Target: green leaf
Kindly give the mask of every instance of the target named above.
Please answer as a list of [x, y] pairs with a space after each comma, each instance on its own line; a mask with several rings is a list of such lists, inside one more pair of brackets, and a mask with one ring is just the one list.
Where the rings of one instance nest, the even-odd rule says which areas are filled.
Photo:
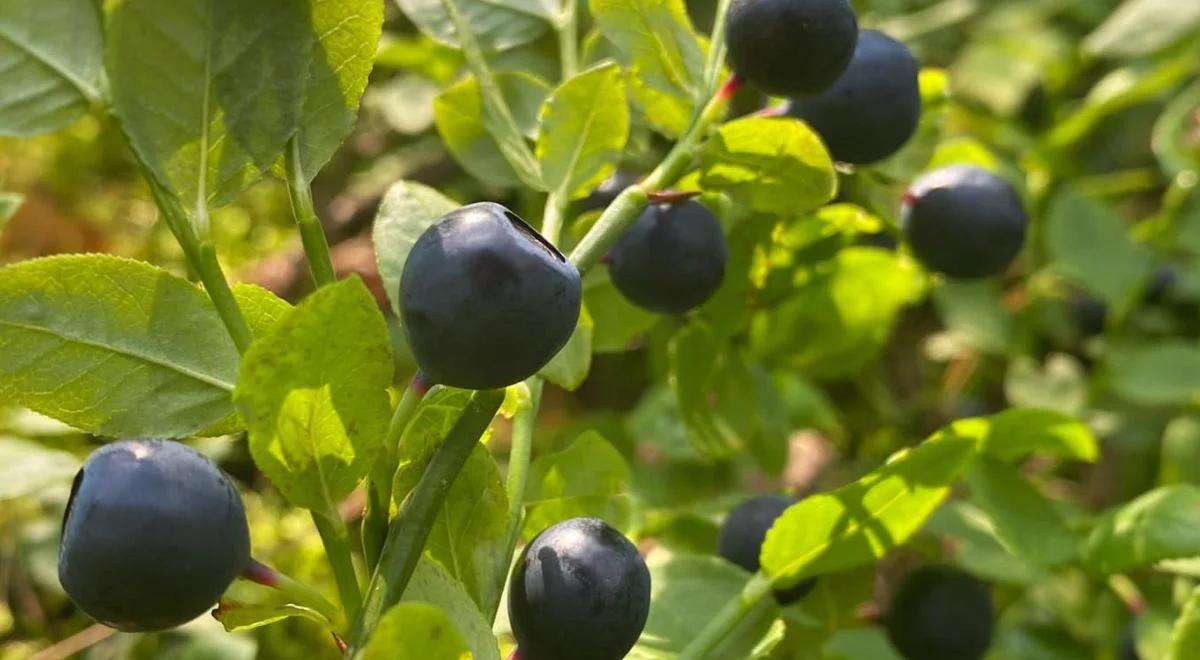
[[[648, 563], [651, 575], [652, 596], [650, 613], [641, 637], [636, 645], [626, 657], [632, 660], [665, 660], [676, 657], [725, 604], [739, 595], [750, 577], [744, 570], [717, 557], [693, 555], [671, 555], [665, 552], [655, 554]], [[717, 660], [746, 660], [755, 646], [766, 634], [779, 612], [778, 606], [769, 598], [761, 601], [725, 638], [706, 658]]]
[[1128, 58], [1152, 54], [1193, 33], [1200, 25], [1200, 4], [1170, 0], [1127, 0], [1084, 40], [1083, 47], [1088, 54], [1104, 57]]
[[428, 603], [404, 602], [393, 607], [383, 615], [363, 651], [363, 660], [470, 660], [472, 654], [467, 644], [454, 626], [453, 622], [442, 609]]
[[245, 354], [234, 399], [249, 431], [250, 449], [256, 464], [292, 504], [326, 514], [366, 476], [386, 430], [390, 408], [386, 389], [392, 381], [393, 369], [386, 324], [371, 293], [356, 276], [320, 289], [284, 317], [273, 331], [255, 341]]
[[863, 628], [857, 629], [849, 628], [837, 631], [822, 649], [822, 660], [902, 660], [888, 639], [886, 634], [881, 628]]
[[1173, 177], [1189, 171], [1200, 170], [1200, 144], [1193, 137], [1193, 118], [1200, 107], [1200, 81], [1198, 81], [1172, 99], [1156, 123], [1154, 130], [1152, 145], [1160, 163], [1167, 174]]
[[941, 503], [969, 459], [976, 455], [978, 443], [975, 438], [958, 434], [951, 428], [939, 432], [915, 448], [898, 452], [887, 464], [856, 481], [836, 490], [811, 496], [790, 507], [775, 523], [767, 535], [761, 553], [762, 568], [778, 588], [788, 588], [807, 577], [838, 571], [878, 559], [913, 535]]
[[618, 65], [607, 63], [580, 74], [563, 83], [546, 101], [540, 113], [540, 125], [536, 154], [541, 165], [543, 181], [563, 198], [575, 199], [585, 196], [612, 173], [622, 154], [629, 132], [630, 118], [623, 77]]
[[988, 515], [994, 525], [997, 538], [1015, 555], [1044, 566], [1055, 566], [1069, 562], [1076, 556], [1077, 540], [1050, 500], [1031, 485], [1014, 466], [992, 459], [985, 458], [974, 463], [966, 469], [965, 478], [974, 502]]
[[[456, 477], [436, 517], [426, 545], [426, 552], [445, 567], [451, 576], [461, 581], [480, 609], [487, 609], [498, 600], [497, 578], [509, 568], [503, 565], [507, 526], [507, 498], [499, 468], [484, 444], [478, 444]], [[401, 442], [399, 466], [394, 478], [393, 499], [398, 505], [418, 483], [434, 453], [446, 435], [447, 424], [451, 428], [463, 412], [457, 394], [448, 393], [443, 400], [429, 402], [430, 406], [439, 406], [422, 419], [413, 419]]]
[[725, 124], [706, 142], [701, 153], [701, 184], [705, 189], [724, 192], [737, 202], [760, 212], [794, 215], [817, 207], [833, 199], [837, 189], [837, 180], [830, 157], [818, 136], [804, 123], [792, 120], [750, 117], [735, 120]]
[[372, 69], [383, 23], [383, 3], [379, 0], [308, 0], [309, 27], [305, 41], [291, 45], [288, 55], [308, 62], [294, 140], [298, 144], [300, 169], [310, 182], [333, 155], [353, 129], [357, 121], [359, 104]]
[[1166, 340], [1138, 347], [1121, 348], [1113, 351], [1110, 358], [1113, 391], [1130, 402], [1146, 405], [1167, 405], [1186, 404], [1195, 400], [1200, 392], [1200, 349], [1190, 343], [1178, 340]]
[[775, 309], [757, 314], [752, 320], [750, 333], [755, 361], [765, 364], [783, 363], [813, 377], [828, 378], [852, 374], [873, 360], [886, 341], [901, 310], [921, 294], [923, 287], [920, 271], [913, 263], [894, 254], [875, 248], [851, 247], [839, 251], [832, 261], [815, 270], [812, 277]]
[[264, 336], [273, 330], [278, 324], [293, 308], [289, 303], [262, 287], [248, 283], [237, 283], [232, 288], [234, 297], [254, 337]]
[[[473, 35], [482, 50], [489, 52], [503, 51], [536, 39], [548, 29], [550, 20], [554, 17], [557, 6], [548, 0], [452, 0], [471, 26]], [[461, 47], [455, 26], [444, 5], [445, 0], [396, 0], [397, 4], [422, 32], [440, 43], [455, 48]]]
[[952, 425], [958, 433], [971, 435], [981, 438], [983, 453], [1003, 461], [1010, 462], [1023, 459], [1036, 451], [1068, 459], [1091, 462], [1097, 460], [1099, 453], [1098, 442], [1086, 424], [1059, 412], [1034, 409], [1011, 409], [987, 418], [959, 420]]
[[1087, 385], [1083, 368], [1073, 356], [1056, 353], [1048, 356], [1043, 366], [1030, 357], [1021, 355], [1011, 362], [1005, 377], [1004, 390], [1009, 403], [1015, 407], [1040, 407], [1057, 411], [1067, 415], [1075, 415], [1082, 412], [1088, 401]]
[[213, 612], [213, 616], [220, 622], [227, 632], [248, 631], [292, 618], [302, 618], [316, 623], [326, 629], [333, 630], [333, 625], [325, 616], [313, 609], [295, 604], [249, 604], [226, 600], [222, 600], [219, 606]]
[[569, 391], [574, 391], [583, 383], [589, 372], [591, 363], [594, 322], [585, 303], [581, 308], [579, 320], [566, 345], [560, 351], [539, 373], [548, 380]]
[[80, 466], [80, 462], [69, 452], [47, 448], [40, 444], [19, 439], [0, 436], [0, 502], [16, 498], [35, 495], [48, 486], [69, 482]]
[[1200, 489], [1189, 485], [1175, 485], [1154, 490], [1139, 497], [1107, 516], [1092, 532], [1083, 549], [1085, 564], [1093, 570], [1105, 574], [1123, 572], [1151, 565], [1162, 560], [1185, 558], [1200, 555]]
[[442, 566], [424, 555], [419, 561], [402, 597], [402, 602], [421, 602], [435, 605], [447, 613], [471, 650], [474, 660], [500, 660], [499, 649], [490, 624], [481, 613], [461, 583], [449, 575]]
[[278, 160], [288, 139], [295, 131], [310, 63], [307, 57], [296, 57], [296, 45], [312, 42], [308, 4], [287, 0], [262, 0], [248, 3], [237, 0], [118, 0], [109, 5], [106, 60], [114, 110], [135, 151], [160, 182], [173, 191], [200, 218], [207, 204], [218, 206], [231, 200]]
[[459, 205], [432, 188], [415, 182], [399, 181], [390, 187], [383, 198], [376, 216], [373, 228], [373, 241], [377, 264], [383, 284], [393, 311], [399, 315], [399, 287], [404, 265], [413, 245], [423, 232], [444, 215], [456, 209]]
[[634, 341], [652, 327], [658, 320], [658, 316], [631, 303], [615, 288], [606, 268], [595, 268], [584, 274], [584, 304], [593, 318], [594, 324], [592, 350], [597, 353], [623, 352], [629, 350]]
[[238, 354], [209, 300], [200, 289], [149, 264], [103, 255], [66, 255], [27, 261], [0, 269], [0, 352], [7, 357], [0, 362], [0, 399], [19, 404], [90, 433], [112, 437], [150, 436], [183, 438], [211, 425], [232, 413], [231, 395], [238, 372]]
[[1119, 310], [1136, 294], [1140, 292], [1150, 272], [1150, 259], [1145, 249], [1132, 241], [1126, 223], [1113, 209], [1086, 197], [1068, 192], [1058, 195], [1051, 205], [1046, 233], [1047, 249], [1055, 270], [1064, 277], [1094, 293]]
[[656, 128], [671, 136], [679, 135], [685, 130], [693, 109], [699, 103], [703, 85], [704, 55], [703, 48], [690, 23], [683, 0], [589, 0], [591, 13], [601, 34], [616, 47], [629, 63], [631, 92], [649, 122]]
[[1192, 592], [1174, 626], [1171, 639], [1170, 654], [1166, 660], [1187, 660], [1194, 656], [1196, 649], [1200, 648], [1200, 588], [1196, 588]]
[[958, 280], [945, 280], [933, 292], [933, 299], [947, 328], [973, 348], [995, 353], [1005, 353], [1013, 343], [1015, 327], [1012, 314], [1001, 303], [1002, 292], [998, 283], [990, 279], [976, 281]]
[[978, 507], [962, 500], [948, 502], [936, 511], [925, 526], [925, 531], [948, 538], [955, 550], [955, 561], [969, 572], [982, 578], [997, 582], [1022, 585], [1030, 585], [1050, 579], [1050, 572], [1034, 563], [1030, 559], [1012, 554], [999, 539], [992, 519]]
[[24, 196], [18, 193], [12, 193], [0, 192], [0, 231], [2, 231], [10, 219], [14, 216], [21, 206], [24, 200]]
[[531, 464], [525, 503], [527, 509], [524, 524], [524, 537], [531, 538], [550, 526], [571, 518], [588, 516], [601, 518], [619, 529], [626, 529], [630, 520], [631, 506], [628, 493], [631, 479], [630, 470], [621, 454], [595, 431], [588, 431], [575, 440], [569, 447], [557, 453], [540, 457]]
[[103, 59], [103, 39], [98, 6], [91, 0], [0, 0], [0, 88], [5, 92], [0, 97], [0, 135], [28, 136], [56, 130], [74, 121], [102, 99], [104, 86]]
[[[521, 185], [521, 180], [507, 160], [485, 118], [484, 104], [478, 79], [471, 75], [444, 90], [434, 102], [435, 124], [447, 147], [466, 171], [479, 180], [494, 186], [509, 187]], [[551, 90], [545, 82], [529, 74], [500, 72], [493, 76], [513, 115], [519, 129], [527, 135], [532, 135], [536, 129], [539, 109]]]

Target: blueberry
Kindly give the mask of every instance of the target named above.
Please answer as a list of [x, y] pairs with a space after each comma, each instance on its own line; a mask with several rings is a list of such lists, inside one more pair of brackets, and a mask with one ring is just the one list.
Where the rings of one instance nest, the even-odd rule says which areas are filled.
[[806, 121], [820, 136], [835, 159], [846, 163], [867, 164], [879, 161], [896, 153], [915, 134], [921, 114], [921, 99], [918, 81], [919, 65], [905, 45], [877, 31], [863, 30], [859, 34], [853, 57], [848, 67], [832, 87], [814, 96], [790, 100], [786, 108], [787, 115]]
[[915, 182], [906, 196], [902, 219], [908, 242], [917, 258], [928, 268], [954, 278], [970, 279], [997, 275], [1004, 271], [1020, 251], [1024, 241], [1028, 219], [1019, 197], [1005, 180], [981, 168], [965, 165], [953, 165], [926, 174]]
[[1175, 269], [1169, 265], [1164, 265], [1157, 268], [1152, 275], [1143, 297], [1146, 302], [1152, 304], [1161, 304], [1167, 300], [1171, 291], [1177, 283], [1178, 275]]
[[[731, 511], [721, 526], [718, 541], [718, 555], [752, 573], [758, 572], [760, 568], [760, 554], [767, 532], [786, 509], [797, 502], [795, 498], [786, 495], [776, 494], [750, 498]], [[774, 594], [778, 602], [785, 605], [798, 601], [813, 589], [817, 580], [813, 578], [801, 582], [789, 589], [778, 591]]]
[[649, 612], [651, 585], [647, 567], [632, 543], [604, 522], [594, 518], [576, 518], [555, 525], [541, 532], [526, 548], [514, 568], [510, 583], [509, 617], [522, 660], [620, 660], [632, 648], [642, 632]]
[[723, 279], [727, 258], [727, 247], [721, 226], [712, 212], [699, 202], [690, 200], [673, 205], [661, 204], [649, 206], [619, 240], [609, 254], [610, 272], [614, 285], [629, 300], [644, 308], [665, 313], [681, 313], [697, 307], [710, 298], [719, 288]]
[[250, 561], [249, 531], [241, 498], [227, 477], [202, 455], [176, 442], [156, 440], [129, 440], [108, 445], [93, 453], [76, 476], [64, 517], [59, 559], [59, 579], [67, 594], [82, 610], [104, 624], [125, 631], [152, 631], [170, 628], [192, 620], [211, 608]]
[[451, 212], [425, 231], [415, 243], [403, 269], [400, 291], [400, 308], [405, 332], [417, 363], [430, 382], [470, 389], [489, 389], [507, 386], [530, 377], [550, 361], [567, 342], [579, 318], [582, 291], [579, 273], [554, 247], [514, 213], [495, 203], [478, 203]]
[[794, 97], [819, 92], [834, 83], [850, 63], [858, 36], [857, 17], [847, 0], [733, 0], [727, 16], [726, 35], [729, 63], [735, 72], [761, 90], [773, 95]]
[[1082, 337], [1086, 338], [1096, 336], [1103, 333], [1107, 324], [1108, 314], [1108, 308], [1105, 302], [1089, 295], [1079, 295], [1072, 298], [1069, 303], [1070, 310]]
[[888, 635], [893, 645], [906, 660], [978, 660], [984, 656], [991, 642], [994, 618], [990, 590], [987, 585], [961, 570], [944, 566], [927, 566], [918, 569], [906, 577], [894, 594], [886, 622]]

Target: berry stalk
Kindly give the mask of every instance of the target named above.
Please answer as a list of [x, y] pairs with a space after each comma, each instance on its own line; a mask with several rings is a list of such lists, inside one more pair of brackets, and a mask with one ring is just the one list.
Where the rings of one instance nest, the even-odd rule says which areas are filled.
[[347, 619], [352, 619], [357, 615], [362, 596], [357, 572], [354, 565], [350, 547], [348, 530], [335, 509], [328, 513], [312, 512], [312, 519], [324, 546], [327, 557]]
[[718, 613], [680, 654], [679, 660], [702, 660], [749, 614], [751, 610], [772, 593], [771, 580], [760, 573], [753, 576], [743, 589], [739, 596], [731, 601]]
[[456, 477], [495, 415], [504, 399], [504, 390], [482, 390], [474, 393], [464, 412], [438, 448], [416, 487], [404, 501], [397, 516], [390, 525], [379, 563], [368, 586], [363, 606], [353, 624], [349, 638], [352, 654], [364, 645], [384, 612], [399, 602], [418, 562], [436, 517]]
[[290, 577], [252, 558], [240, 577], [243, 579], [277, 591], [292, 603], [306, 607], [318, 612], [324, 616], [336, 627], [343, 624], [338, 608], [314, 588]]
[[[509, 504], [507, 522], [505, 552], [503, 566], [511, 565], [522, 526], [523, 520], [524, 498], [527, 491], [528, 473], [532, 452], [533, 435], [543, 387], [543, 380], [539, 375], [527, 380], [530, 392], [529, 401], [520, 407], [513, 418], [512, 433], [506, 488]], [[495, 618], [499, 605], [498, 600], [490, 606], [487, 619], [491, 620]], [[503, 573], [498, 577], [501, 588], [508, 575]], [[498, 599], [501, 589], [496, 589]]]

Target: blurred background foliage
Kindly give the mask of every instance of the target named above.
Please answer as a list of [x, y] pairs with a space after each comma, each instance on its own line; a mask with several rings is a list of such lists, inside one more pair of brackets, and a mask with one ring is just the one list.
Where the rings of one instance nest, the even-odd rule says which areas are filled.
[[[862, 23], [905, 41], [921, 61], [925, 117], [914, 143], [878, 167], [843, 173], [840, 204], [767, 225], [768, 237], [744, 222], [730, 237], [733, 262], [755, 287], [755, 308], [744, 310], [738, 297], [719, 294], [683, 334], [679, 319], [646, 315], [620, 300], [603, 275], [587, 278], [587, 304], [597, 324], [591, 375], [575, 393], [549, 387], [538, 437], [538, 456], [561, 449], [587, 429], [595, 429], [623, 453], [633, 473], [622, 478], [634, 504], [628, 527], [648, 547], [712, 553], [718, 516], [745, 492], [786, 488], [800, 495], [844, 483], [951, 420], [1020, 405], [1055, 409], [1087, 419], [1105, 445], [1096, 467], [1036, 461], [1025, 469], [1071, 521], [1080, 521], [1159, 485], [1200, 481], [1200, 88], [1200, 2], [1174, 0], [854, 0]], [[384, 191], [399, 178], [425, 183], [460, 201], [495, 200], [537, 219], [543, 199], [507, 183], [483, 146], [466, 170], [449, 150], [451, 113], [436, 111], [438, 97], [464, 73], [460, 55], [424, 36], [389, 2], [387, 25], [356, 132], [313, 184], [317, 207], [327, 227], [339, 273], [360, 273], [385, 304], [368, 233]], [[992, 657], [1018, 660], [1113, 658], [1130, 625], [1129, 593], [1143, 599], [1136, 637], [1144, 658], [1160, 657], [1186, 580], [1200, 577], [1200, 562], [1134, 575], [1134, 590], [1098, 583], [1076, 568], [1051, 573], [1008, 553], [977, 504], [962, 498], [944, 506], [920, 540], [873, 573], [839, 576], [837, 587], [868, 601], [892, 572], [921, 556], [945, 556], [999, 583], [1004, 615]], [[101, 251], [137, 257], [186, 274], [183, 256], [161, 222], [112, 120], [90, 113], [63, 131], [31, 139], [0, 138], [0, 190], [24, 197], [9, 219], [15, 195], [0, 199], [0, 263], [65, 252]], [[100, 634], [65, 600], [56, 578], [57, 525], [73, 471], [95, 440], [21, 409], [0, 411], [0, 660], [28, 657], [62, 639], [75, 644]], [[919, 171], [962, 160], [996, 170], [1018, 184], [1034, 217], [1033, 233], [1018, 267], [1000, 282], [934, 283], [907, 259], [893, 257], [900, 190]], [[294, 301], [310, 288], [282, 183], [267, 179], [213, 216], [220, 256], [234, 279], [257, 282]], [[158, 636], [118, 635], [89, 647], [86, 658], [226, 658], [336, 657], [332, 643], [303, 622], [294, 621], [228, 636], [211, 620]], [[216, 438], [197, 445], [245, 484], [256, 554], [298, 578], [331, 587], [308, 516], [289, 511], [253, 470], [244, 442]], [[728, 456], [697, 441], [664, 377], [694, 359], [711, 364], [716, 419], [748, 444], [746, 456]], [[493, 56], [496, 69], [524, 72], [506, 84], [515, 107], [536, 107], [546, 89], [528, 76], [557, 79], [557, 48], [551, 34]], [[643, 174], [670, 145], [637, 116], [623, 177]], [[888, 658], [875, 636], [850, 629], [826, 643], [826, 658]], [[699, 31], [710, 27], [714, 0], [688, 0], [688, 8]], [[578, 206], [577, 233], [604, 203], [603, 191]], [[736, 101], [740, 112], [756, 111], [766, 100], [749, 91]], [[593, 59], [608, 54], [605, 45], [591, 32], [582, 40]], [[506, 431], [500, 428], [490, 445], [503, 457]], [[60, 644], [41, 658], [68, 657]], [[399, 377], [413, 368], [401, 357]]]

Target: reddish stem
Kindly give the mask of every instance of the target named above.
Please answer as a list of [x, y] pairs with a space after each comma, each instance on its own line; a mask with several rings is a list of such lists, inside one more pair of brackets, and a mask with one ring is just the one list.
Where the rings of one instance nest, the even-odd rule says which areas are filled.
[[675, 204], [689, 200], [699, 195], [700, 191], [685, 191], [674, 190], [670, 191], [657, 191], [648, 193], [649, 202], [656, 204]]
[[725, 81], [717, 93], [717, 98], [726, 101], [732, 98], [741, 88], [745, 81], [739, 74], [733, 73]]
[[247, 580], [270, 588], [274, 588], [278, 587], [279, 581], [279, 576], [273, 569], [252, 558], [247, 566], [243, 570], [241, 576]]

